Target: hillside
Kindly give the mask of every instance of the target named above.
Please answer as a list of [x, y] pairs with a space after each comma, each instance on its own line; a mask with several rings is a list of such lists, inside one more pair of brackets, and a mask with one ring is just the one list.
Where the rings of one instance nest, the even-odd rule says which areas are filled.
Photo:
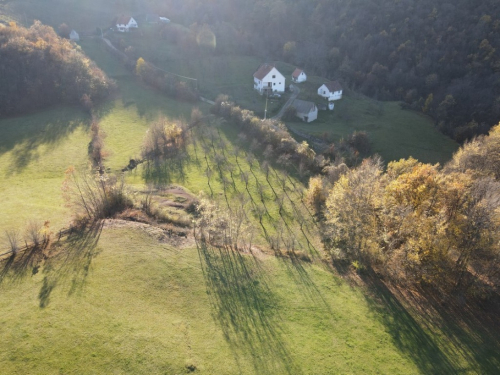
[[[0, 306], [1, 324], [0, 362], [4, 374], [23, 373], [43, 374], [58, 373], [186, 373], [225, 374], [328, 374], [333, 369], [341, 373], [383, 373], [404, 374], [433, 373], [490, 373], [499, 364], [493, 347], [466, 339], [461, 329], [455, 332], [456, 343], [430, 332], [410, 315], [387, 290], [354, 288], [320, 264], [304, 264], [263, 254], [249, 255], [198, 251], [188, 243], [174, 247], [137, 228], [110, 223], [100, 231], [70, 238], [53, 249], [53, 256], [43, 263], [24, 257], [3, 264], [0, 279]], [[463, 353], [473, 349], [474, 358]]]
[[[322, 21], [328, 14], [322, 6], [345, 12], [331, 17], [343, 21], [358, 1], [328, 3], [321, 0], [289, 4], [276, 0], [249, 2], [215, 0], [211, 4], [191, 1], [119, 0], [108, 2], [93, 0], [0, 1], [0, 20], [30, 21], [35, 17], [56, 27], [62, 22], [86, 32], [78, 45], [67, 42], [84, 69], [96, 70], [116, 86], [112, 95], [85, 110], [69, 101], [54, 101], [50, 107], [0, 118], [0, 212], [0, 373], [5, 374], [387, 374], [496, 374], [500, 368], [499, 285], [500, 127], [457, 150], [457, 144], [436, 130], [428, 116], [419, 114], [396, 101], [378, 101], [347, 87], [334, 112], [323, 111], [316, 123], [262, 121], [262, 110], [267, 101], [253, 91], [250, 78], [256, 64], [275, 55], [292, 63], [301, 57], [275, 52], [297, 31], [279, 25], [298, 11]], [[151, 84], [111, 53], [100, 38], [89, 36], [119, 13], [142, 14], [153, 11], [179, 19], [167, 26], [149, 25], [135, 33], [107, 35], [135, 62], [140, 56], [170, 73], [197, 77], [196, 89], [216, 103], [183, 101]], [[373, 150], [387, 161], [374, 157], [363, 160], [354, 149], [352, 166], [341, 157], [329, 159], [317, 155], [306, 142], [290, 137], [287, 126], [335, 143], [329, 150], [342, 147], [353, 131], [367, 131]], [[303, 64], [319, 74], [301, 86], [300, 99], [312, 99], [318, 83], [338, 72], [322, 67], [321, 59]], [[305, 29], [297, 47], [313, 38], [328, 45], [330, 31]], [[346, 79], [346, 84], [380, 99], [393, 99], [389, 89], [372, 93]], [[267, 103], [271, 115], [285, 102], [288, 94]], [[262, 50], [256, 52], [257, 38], [265, 30], [278, 39], [261, 41]], [[41, 38], [26, 46], [51, 55]], [[295, 65], [279, 60], [278, 66], [288, 77]], [[37, 22], [30, 32], [54, 33]], [[267, 18], [271, 14], [278, 22], [262, 25], [257, 15]], [[352, 26], [369, 16], [361, 10]], [[413, 155], [432, 166], [413, 159], [391, 161]], [[233, 28], [246, 10], [248, 18]], [[405, 9], [412, 0], [393, 5]], [[382, 9], [391, 2], [380, 0]]]

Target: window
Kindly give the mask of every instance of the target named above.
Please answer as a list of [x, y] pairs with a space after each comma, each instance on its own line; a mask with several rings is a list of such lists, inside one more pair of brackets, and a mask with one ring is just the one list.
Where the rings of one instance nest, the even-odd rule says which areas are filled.
[[273, 79], [276, 78], [276, 75], [273, 75], [272, 77]]
[[277, 85], [275, 84], [277, 83], [273, 83], [273, 86]]

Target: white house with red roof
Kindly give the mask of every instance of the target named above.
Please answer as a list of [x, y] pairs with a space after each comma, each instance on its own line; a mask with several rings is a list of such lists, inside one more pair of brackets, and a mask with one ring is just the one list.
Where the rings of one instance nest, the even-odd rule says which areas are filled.
[[129, 16], [124, 16], [122, 15], [116, 19], [116, 30], [120, 32], [127, 32], [132, 28], [138, 28], [138, 25], [135, 19]]
[[300, 68], [296, 68], [292, 74], [292, 81], [296, 83], [298, 83], [303, 82], [307, 80], [307, 76], [305, 72], [301, 69]]
[[285, 92], [285, 78], [276, 68], [273, 64], [263, 63], [259, 68], [253, 75], [254, 79], [254, 89], [260, 93], [269, 92]]
[[319, 95], [329, 100], [329, 101], [333, 101], [338, 100], [342, 98], [342, 87], [338, 81], [332, 81], [334, 82], [329, 82], [322, 85], [318, 90], [318, 95]]

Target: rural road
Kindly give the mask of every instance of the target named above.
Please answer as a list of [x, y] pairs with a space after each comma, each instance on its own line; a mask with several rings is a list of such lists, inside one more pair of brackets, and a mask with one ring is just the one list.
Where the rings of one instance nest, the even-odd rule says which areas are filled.
[[280, 110], [277, 115], [274, 116], [270, 119], [276, 120], [280, 119], [284, 114], [287, 108], [290, 106], [300, 93], [300, 89], [296, 86], [292, 84], [290, 86], [290, 90], [292, 91], [292, 95], [291, 96]]

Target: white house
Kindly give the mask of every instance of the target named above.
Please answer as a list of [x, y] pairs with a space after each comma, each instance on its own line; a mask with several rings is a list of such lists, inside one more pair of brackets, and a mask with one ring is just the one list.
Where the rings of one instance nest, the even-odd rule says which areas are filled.
[[318, 90], [318, 95], [322, 96], [330, 101], [338, 100], [342, 98], [342, 88], [339, 82], [337, 81], [332, 81], [334, 82], [329, 82], [322, 85]]
[[296, 115], [304, 121], [309, 123], [317, 119], [318, 113], [318, 109], [315, 103], [303, 100], [295, 99], [292, 105], [297, 111]]
[[70, 32], [69, 37], [69, 39], [73, 41], [77, 41], [81, 40], [79, 39], [79, 35], [74, 29]]
[[292, 81], [298, 83], [303, 82], [307, 80], [307, 76], [303, 70], [298, 68], [296, 68], [292, 74]]
[[285, 77], [273, 66], [275, 65], [265, 63], [261, 65], [257, 71], [253, 74], [254, 80], [254, 88], [261, 93], [268, 92], [285, 92]]
[[132, 28], [138, 28], [138, 25], [134, 18], [126, 16], [122, 16], [117, 18], [116, 25], [116, 30], [120, 32], [127, 32]]

